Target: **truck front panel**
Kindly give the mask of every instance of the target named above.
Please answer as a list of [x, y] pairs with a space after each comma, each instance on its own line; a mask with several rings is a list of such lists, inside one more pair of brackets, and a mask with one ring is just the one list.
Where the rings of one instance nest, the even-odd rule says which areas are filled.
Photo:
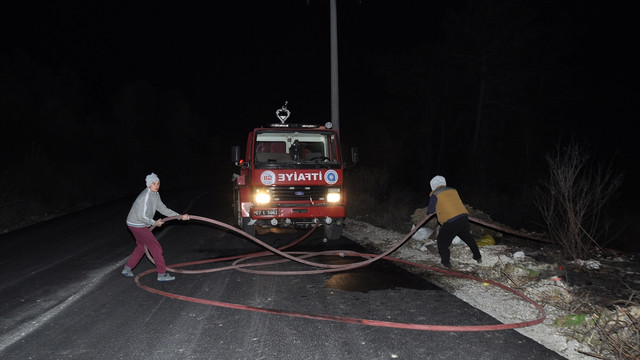
[[[251, 234], [255, 227], [309, 227], [317, 222], [325, 226], [325, 235], [332, 239], [340, 236], [342, 224], [346, 215], [346, 198], [343, 186], [343, 176], [344, 166], [337, 132], [329, 127], [291, 124], [285, 124], [282, 118], [283, 123], [255, 129], [248, 135], [244, 160], [240, 159], [236, 164], [240, 166], [240, 174], [234, 175], [234, 203], [238, 225]], [[284, 106], [279, 112], [285, 111], [288, 117], [288, 112]]]

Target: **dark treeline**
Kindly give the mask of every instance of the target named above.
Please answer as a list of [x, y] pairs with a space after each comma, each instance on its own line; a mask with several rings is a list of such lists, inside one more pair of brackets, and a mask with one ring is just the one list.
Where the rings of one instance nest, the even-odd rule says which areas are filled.
[[[353, 1], [339, 7], [341, 124], [343, 145], [360, 147], [361, 167], [378, 169], [389, 178], [385, 190], [417, 194], [416, 207], [427, 200], [429, 178], [439, 173], [464, 192], [465, 201], [519, 227], [536, 220], [531, 193], [546, 172], [545, 155], [572, 140], [590, 143], [595, 160], [614, 161], [618, 170], [627, 172], [626, 183], [637, 179], [630, 148], [637, 137], [627, 129], [629, 118], [637, 118], [629, 79], [638, 79], [632, 54], [637, 53], [638, 41], [626, 42], [630, 30], [624, 19], [630, 15], [615, 9], [592, 9], [578, 2], [533, 2], [457, 1], [439, 5], [434, 11], [413, 11], [403, 4]], [[192, 86], [140, 76], [103, 87], [94, 80], [110, 78], [108, 74], [88, 76], [86, 70], [47, 64], [41, 55], [22, 48], [0, 53], [0, 115], [3, 127], [0, 149], [0, 221], [5, 229], [33, 215], [64, 211], [139, 192], [148, 171], [157, 172], [167, 187], [198, 185], [230, 177], [229, 146], [242, 142], [249, 128], [267, 122], [250, 117], [264, 108], [268, 120], [285, 99], [277, 81], [282, 76], [282, 85], [291, 85], [290, 76], [276, 55], [273, 70], [263, 63], [259, 69], [268, 75], [252, 77], [251, 69], [271, 46], [263, 43], [259, 54], [253, 54], [250, 47], [251, 31], [246, 31], [243, 47], [222, 49], [215, 66], [208, 66], [200, 82], [231, 81], [245, 65], [247, 77], [236, 79], [233, 86]], [[303, 65], [292, 74], [314, 73], [300, 79], [295, 92], [318, 92], [318, 96], [305, 95], [304, 108], [291, 101], [292, 114], [319, 120], [329, 115], [329, 72], [327, 38], [319, 49], [303, 36], [304, 41], [288, 40], [282, 47], [287, 50], [287, 66]], [[321, 66], [313, 67], [303, 63], [322, 52]], [[326, 72], [326, 79], [316, 86], [307, 84]], [[278, 32], [296, 32], [289, 26], [280, 25]], [[267, 94], [263, 97], [251, 90], [253, 84]], [[637, 204], [627, 201], [625, 206], [637, 212]], [[628, 188], [621, 196], [628, 200], [632, 193]], [[295, 61], [296, 54], [306, 57], [304, 61]], [[315, 1], [303, 11], [312, 12]]]
[[169, 89], [157, 89], [143, 79], [126, 84], [98, 109], [86, 107], [85, 84], [70, 70], [50, 70], [36, 63], [24, 52], [0, 56], [0, 77], [3, 81], [0, 96], [0, 108], [3, 126], [0, 148], [1, 157], [0, 198], [3, 229], [26, 220], [30, 217], [67, 211], [108, 200], [134, 194], [144, 188], [144, 176], [152, 171], [157, 172], [168, 187], [175, 187], [205, 184], [213, 180], [213, 169], [228, 168], [228, 150], [221, 156], [215, 156], [214, 145], [220, 142], [221, 134], [211, 130], [203, 119], [193, 112], [188, 100], [180, 92]]
[[[638, 95], [629, 80], [639, 78], [635, 60], [639, 44], [626, 41], [634, 26], [629, 15], [619, 8], [593, 8], [577, 2], [529, 2], [463, 1], [449, 4], [439, 14], [397, 12], [392, 4], [378, 19], [359, 14], [368, 21], [398, 26], [399, 30], [390, 34], [387, 27], [351, 23], [352, 40], [341, 56], [369, 72], [367, 76], [355, 76], [350, 72], [341, 72], [341, 84], [349, 91], [341, 101], [361, 105], [344, 115], [343, 140], [360, 142], [363, 163], [389, 168], [396, 188], [416, 190], [424, 202], [429, 191], [428, 181], [433, 175], [442, 174], [461, 190], [467, 202], [514, 226], [541, 225], [533, 200], [533, 192], [547, 173], [546, 155], [574, 141], [587, 145], [594, 163], [613, 163], [615, 171], [625, 172], [625, 182], [616, 210], [638, 214], [637, 195], [631, 185], [639, 178], [633, 163], [633, 147], [639, 137], [630, 131], [631, 118], [637, 118], [633, 97]], [[375, 94], [356, 90], [376, 88]]]

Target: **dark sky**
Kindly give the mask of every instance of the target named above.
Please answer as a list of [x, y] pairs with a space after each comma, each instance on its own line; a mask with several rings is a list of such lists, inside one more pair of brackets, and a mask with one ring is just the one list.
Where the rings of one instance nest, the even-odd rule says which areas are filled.
[[[106, 2], [64, 2], [60, 3], [42, 2], [36, 5], [21, 5], [14, 11], [3, 11], [4, 40], [9, 42], [8, 51], [18, 48], [28, 53], [39, 63], [54, 70], [67, 67], [80, 74], [90, 92], [86, 95], [93, 101], [105, 101], [126, 82], [143, 78], [159, 87], [174, 87], [191, 94], [197, 94], [209, 102], [221, 104], [228, 103], [249, 105], [258, 99], [271, 98], [273, 105], [294, 94], [304, 98], [300, 83], [317, 83], [326, 68], [328, 44], [325, 38], [327, 34], [326, 7], [316, 2], [307, 5], [305, 1], [240, 2], [236, 5], [226, 5], [222, 2], [202, 2], [198, 5], [180, 5], [170, 2], [140, 1]], [[325, 63], [323, 68], [318, 70], [320, 57]]]
[[[287, 99], [293, 108], [305, 105], [328, 114], [329, 100], [329, 15], [328, 1], [279, 1], [197, 2], [188, 5], [169, 2], [142, 1], [88, 2], [29, 2], [15, 6], [3, 4], [2, 22], [5, 45], [2, 50], [10, 54], [16, 49], [24, 50], [39, 64], [56, 71], [64, 66], [79, 74], [89, 90], [87, 101], [105, 101], [125, 83], [142, 78], [159, 87], [174, 87], [206, 102], [229, 106], [242, 106], [241, 112], [260, 103], [268, 104], [268, 112], [272, 113]], [[361, 18], [358, 2], [348, 1], [349, 8]], [[382, 24], [380, 28], [388, 28], [390, 24]]]
[[[413, 132], [411, 120], [399, 121], [388, 114], [402, 114], [406, 118], [428, 116], [432, 99], [440, 100], [439, 92], [452, 91], [444, 100], [449, 107], [447, 123], [468, 116], [452, 114], [464, 106], [474, 110], [473, 99], [479, 87], [473, 81], [481, 54], [488, 54], [494, 65], [492, 76], [495, 97], [486, 104], [517, 109], [527, 128], [541, 143], [576, 134], [588, 138], [604, 156], [618, 153], [623, 170], [631, 174], [630, 181], [638, 180], [633, 153], [639, 136], [631, 130], [638, 119], [638, 23], [633, 5], [576, 1], [512, 1], [507, 5], [494, 1], [398, 1], [338, 0], [341, 126], [344, 141], [360, 137], [359, 127], [366, 126], [373, 117], [384, 114], [386, 123], [397, 123]], [[157, 88], [182, 94], [201, 117], [235, 131], [234, 135], [242, 140], [250, 127], [273, 120], [275, 111], [286, 100], [294, 115], [324, 122], [330, 115], [329, 0], [275, 0], [271, 1], [189, 2], [126, 1], [28, 1], [0, 4], [1, 59], [17, 62], [25, 54], [37, 67], [53, 74], [75, 73], [81, 82], [85, 113], [106, 113], [125, 84], [143, 80]], [[501, 101], [522, 87], [528, 87], [506, 104]], [[507, 124], [514, 114], [493, 113]]]
[[[29, 1], [14, 5], [4, 2], [1, 13], [3, 40], [2, 52], [11, 54], [18, 48], [30, 55], [37, 63], [54, 71], [66, 67], [79, 74], [89, 90], [86, 96], [88, 101], [105, 101], [126, 82], [143, 78], [157, 86], [174, 87], [198, 97], [203, 101], [248, 107], [258, 103], [269, 104], [269, 109], [286, 99], [295, 107], [325, 114], [329, 112], [329, 62], [328, 1], [282, 0], [275, 1], [196, 2], [192, 4], [146, 1], [55, 2]], [[603, 5], [589, 2], [524, 1], [525, 6], [534, 6], [539, 25], [557, 29], [557, 41], [574, 36], [563, 65], [583, 72], [582, 79], [568, 78], [567, 81], [585, 81], [579, 87], [589, 87], [594, 99], [584, 99], [588, 106], [599, 99], [609, 107], [612, 115], [629, 110], [628, 105], [638, 94], [635, 85], [636, 73], [637, 27], [632, 8], [618, 4]], [[344, 107], [349, 108], [352, 99], [359, 100], [358, 93], [376, 93], [376, 77], [363, 57], [390, 52], [401, 52], [420, 43], [436, 46], [443, 36], [442, 22], [449, 12], [464, 8], [465, 1], [370, 1], [342, 0], [339, 5], [341, 80]]]
[[[80, 75], [88, 90], [87, 101], [104, 102], [125, 83], [142, 78], [157, 86], [174, 87], [200, 98], [203, 102], [244, 106], [243, 111], [260, 103], [267, 104], [270, 113], [286, 99], [293, 109], [304, 108], [306, 112], [328, 114], [330, 110], [329, 2], [314, 0], [275, 0], [269, 1], [196, 2], [192, 4], [147, 1], [53, 2], [44, 1], [2, 5], [3, 52], [10, 54], [17, 49], [24, 51], [40, 65], [55, 71], [66, 67]], [[368, 55], [410, 48], [418, 42], [442, 36], [436, 21], [443, 16], [441, 1], [424, 6], [421, 2], [401, 2], [342, 0], [339, 6], [340, 55], [343, 96], [347, 99], [375, 91], [375, 76], [369, 72]]]
[[[328, 0], [276, 0], [270, 1], [204, 2], [187, 4], [141, 1], [61, 2], [29, 1], [14, 5], [5, 2], [2, 6], [3, 53], [11, 53], [17, 49], [25, 51], [40, 64], [54, 71], [64, 66], [79, 73], [89, 87], [106, 90], [117, 89], [123, 82], [144, 78], [154, 83], [195, 91], [229, 95], [229, 89], [239, 97], [274, 97], [277, 104], [282, 97], [297, 96], [318, 103], [311, 93], [328, 93], [329, 63]], [[631, 7], [615, 4], [604, 6], [589, 2], [572, 1], [562, 2], [525, 2], [529, 6], [534, 5], [541, 26], [557, 27], [562, 21], [568, 26], [561, 30], [577, 32], [573, 49], [568, 50], [566, 61], [584, 69], [584, 81], [590, 81], [594, 87], [603, 84], [612, 88], [598, 92], [619, 94], [619, 88], [634, 89], [636, 50], [638, 46], [635, 36], [637, 28]], [[358, 59], [373, 52], [401, 51], [422, 42], [438, 43], [443, 35], [442, 22], [448, 11], [464, 5], [464, 1], [442, 2], [342, 0], [339, 5], [340, 59], [345, 78], [351, 79], [358, 70]], [[625, 78], [621, 78], [623, 71], [634, 71]], [[558, 42], [568, 35], [558, 32]], [[269, 90], [275, 90], [275, 94], [263, 94]], [[362, 76], [371, 75], [360, 69]]]

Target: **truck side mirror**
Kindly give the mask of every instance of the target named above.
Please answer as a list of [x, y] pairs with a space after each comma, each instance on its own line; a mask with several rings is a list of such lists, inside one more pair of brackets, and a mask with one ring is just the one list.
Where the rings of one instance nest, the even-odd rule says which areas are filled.
[[237, 165], [241, 159], [241, 157], [240, 146], [232, 146], [231, 149], [232, 162]]
[[352, 147], [351, 150], [351, 155], [352, 163], [355, 165], [358, 161], [359, 160], [358, 157], [359, 157], [358, 148], [356, 147]]

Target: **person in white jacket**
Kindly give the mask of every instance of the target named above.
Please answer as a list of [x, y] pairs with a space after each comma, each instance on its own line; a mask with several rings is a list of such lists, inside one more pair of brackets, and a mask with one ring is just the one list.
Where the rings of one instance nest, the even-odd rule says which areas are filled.
[[145, 247], [149, 250], [154, 260], [156, 267], [158, 281], [170, 281], [175, 279], [175, 277], [166, 272], [166, 265], [164, 260], [162, 248], [150, 229], [153, 226], [159, 227], [163, 225], [162, 219], [154, 220], [155, 213], [158, 212], [166, 216], [180, 216], [180, 220], [189, 220], [189, 215], [185, 214], [181, 215], [165, 206], [161, 200], [159, 192], [160, 182], [158, 177], [155, 173], [151, 173], [145, 178], [147, 188], [141, 192], [134, 202], [128, 215], [126, 222], [136, 241], [136, 246], [122, 271], [122, 275], [126, 277], [134, 277], [132, 270], [137, 265], [145, 253]]

